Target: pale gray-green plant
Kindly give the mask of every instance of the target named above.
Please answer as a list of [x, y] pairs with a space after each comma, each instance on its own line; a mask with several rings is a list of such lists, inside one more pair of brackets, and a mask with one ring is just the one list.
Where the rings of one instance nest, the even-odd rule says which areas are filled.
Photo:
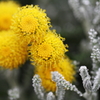
[[10, 89], [8, 91], [9, 100], [18, 100], [20, 97], [20, 92], [19, 88], [15, 87], [16, 88]]
[[49, 93], [45, 92], [41, 84], [41, 80], [42, 81], [38, 75], [37, 74], [32, 78], [33, 82], [32, 80], [33, 84], [34, 90], [35, 91], [37, 95], [40, 100], [63, 100], [65, 95], [65, 91], [66, 92], [65, 90], [68, 90], [75, 91], [78, 95], [79, 93], [79, 97], [80, 96], [84, 95], [78, 90], [76, 86], [71, 84], [70, 82], [66, 81], [62, 75], [56, 71], [52, 72], [51, 73], [52, 77], [52, 81], [56, 82], [56, 84], [57, 88], [54, 96], [53, 92], [50, 91]]

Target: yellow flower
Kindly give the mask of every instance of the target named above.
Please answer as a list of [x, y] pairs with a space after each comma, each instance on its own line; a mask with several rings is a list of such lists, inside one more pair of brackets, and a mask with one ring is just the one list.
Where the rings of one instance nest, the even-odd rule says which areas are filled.
[[51, 71], [57, 71], [64, 76], [65, 80], [66, 80], [72, 83], [75, 79], [74, 77], [75, 73], [75, 66], [73, 65], [71, 60], [67, 57], [68, 58], [65, 58], [61, 59], [59, 63], [56, 64], [56, 66], [52, 64], [51, 70], [50, 68], [46, 68], [45, 70], [45, 66], [42, 65], [36, 66], [35, 74], [38, 74], [40, 77], [42, 81], [42, 85], [46, 91], [50, 91], [55, 92], [56, 90], [56, 83], [52, 81], [51, 75]]
[[46, 33], [47, 30], [51, 27], [50, 22], [50, 20], [47, 16], [45, 12], [45, 10], [43, 10], [39, 7], [36, 5], [35, 6], [31, 5], [25, 5], [27, 6], [20, 7], [16, 13], [14, 15], [12, 21], [11, 29], [14, 29], [12, 30], [17, 31], [15, 32], [19, 35], [27, 36], [25, 35], [30, 36], [31, 36], [30, 39], [32, 36], [32, 40], [36, 34], [37, 37], [37, 35], [40, 36], [45, 33]]
[[38, 27], [38, 20], [32, 16], [28, 15], [29, 16], [24, 16], [21, 21], [20, 23], [22, 31], [28, 33], [30, 33], [35, 32], [35, 31]]
[[12, 15], [13, 15], [19, 6], [18, 4], [12, 1], [1, 1], [0, 4], [0, 30], [8, 30], [10, 28]]
[[37, 43], [36, 45], [34, 42], [32, 46], [30, 46], [31, 59], [32, 58], [31, 60], [33, 61], [33, 64], [38, 64], [42, 65], [40, 64], [47, 65], [48, 67], [48, 63], [50, 65], [52, 63], [56, 64], [64, 55], [67, 50], [65, 45], [63, 44], [62, 37], [61, 37], [54, 31], [48, 31], [46, 35], [45, 34], [44, 38], [42, 38], [41, 42]]
[[27, 49], [27, 43], [28, 42], [24, 41], [22, 37], [18, 37], [15, 33], [14, 35], [14, 32], [10, 30], [8, 31], [1, 31], [0, 34], [0, 66], [4, 68], [11, 69], [19, 67], [19, 65], [24, 64], [27, 59], [27, 54], [28, 56]]

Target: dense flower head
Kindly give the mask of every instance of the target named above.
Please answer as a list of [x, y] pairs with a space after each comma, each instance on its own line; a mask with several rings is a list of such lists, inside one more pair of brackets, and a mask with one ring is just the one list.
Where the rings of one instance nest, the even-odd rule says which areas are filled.
[[64, 55], [67, 50], [65, 45], [64, 45], [62, 40], [64, 39], [56, 33], [54, 29], [53, 31], [48, 31], [46, 35], [43, 37], [42, 41], [41, 41], [37, 44], [32, 43], [34, 44], [30, 46], [31, 59], [33, 62], [33, 64], [38, 64], [42, 65], [41, 64], [49, 66], [48, 65], [48, 64], [51, 65], [49, 64], [54, 63], [56, 64]]
[[0, 4], [0, 30], [8, 30], [10, 28], [12, 15], [16, 12], [18, 7], [19, 7], [19, 4], [13, 1], [1, 1]]
[[71, 60], [67, 57], [68, 58], [65, 58], [61, 59], [59, 63], [56, 64], [56, 66], [52, 64], [51, 66], [52, 66], [50, 69], [48, 68], [45, 69], [45, 66], [41, 65], [40, 66], [36, 66], [35, 74], [38, 74], [40, 77], [42, 81], [42, 85], [46, 91], [54, 91], [52, 92], [56, 91], [56, 83], [52, 81], [51, 74], [52, 71], [57, 71], [64, 76], [65, 80], [70, 81], [68, 82], [73, 82], [75, 79], [74, 74], [75, 76], [75, 66], [73, 65]]
[[18, 37], [15, 33], [14, 35], [14, 32], [10, 30], [8, 31], [1, 31], [0, 34], [0, 66], [3, 68], [11, 69], [19, 67], [19, 65], [24, 64], [27, 59], [27, 54], [28, 56], [27, 49], [27, 42], [25, 40], [24, 41], [22, 37]]
[[34, 37], [34, 34], [38, 34], [40, 35], [46, 33], [47, 30], [51, 27], [50, 22], [50, 20], [47, 16], [45, 12], [45, 10], [43, 10], [39, 7], [37, 6], [39, 5], [32, 6], [34, 5], [25, 5], [27, 6], [20, 7], [18, 10], [14, 15], [12, 21], [11, 30], [12, 28], [15, 32], [16, 31], [17, 34], [25, 36], [28, 35], [26, 36], [30, 36], [30, 35]]

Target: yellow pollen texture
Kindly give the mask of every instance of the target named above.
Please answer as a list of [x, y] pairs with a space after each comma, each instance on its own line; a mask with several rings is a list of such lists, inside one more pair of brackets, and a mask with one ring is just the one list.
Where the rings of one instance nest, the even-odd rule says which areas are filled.
[[44, 59], [47, 59], [51, 56], [54, 49], [51, 45], [46, 43], [42, 43], [39, 47], [37, 51], [39, 56], [40, 56]]
[[20, 26], [23, 32], [30, 33], [32, 33], [33, 31], [33, 34], [38, 26], [37, 18], [36, 20], [33, 16], [27, 15], [29, 16], [26, 16], [21, 19]]
[[0, 49], [0, 54], [5, 57], [10, 56], [8, 55], [12, 52], [11, 51], [9, 47], [2, 47], [4, 48]]
[[9, 29], [11, 24], [11, 20], [12, 16], [9, 14], [3, 14], [2, 16], [1, 14], [0, 23], [0, 30], [8, 30]]

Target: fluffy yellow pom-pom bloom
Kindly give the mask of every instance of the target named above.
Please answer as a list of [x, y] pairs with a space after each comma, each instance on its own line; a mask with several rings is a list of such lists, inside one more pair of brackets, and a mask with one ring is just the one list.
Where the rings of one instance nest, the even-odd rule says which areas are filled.
[[44, 34], [49, 28], [50, 26], [51, 28], [50, 21], [50, 20], [47, 16], [45, 12], [45, 10], [43, 10], [39, 7], [36, 5], [35, 6], [31, 5], [25, 5], [27, 6], [20, 7], [16, 13], [14, 15], [12, 21], [11, 29], [14, 29], [12, 30], [17, 31], [15, 32], [19, 35], [27, 36], [25, 35], [29, 36], [34, 37], [35, 34], [36, 36], [37, 38], [37, 35], [40, 36]]
[[48, 32], [44, 37], [41, 42], [37, 44], [33, 43], [33, 44], [34, 45], [30, 46], [31, 60], [33, 61], [33, 65], [34, 64], [38, 65], [36, 64], [42, 65], [40, 64], [44, 65], [48, 65], [47, 66], [53, 63], [56, 64], [64, 55], [64, 54], [67, 50], [65, 45], [63, 44], [62, 37], [61, 38], [58, 34], [57, 35], [55, 31], [48, 31]]
[[20, 37], [19, 38], [16, 34], [15, 35], [13, 31], [9, 30], [10, 31], [1, 31], [0, 34], [0, 66], [3, 68], [11, 69], [19, 67], [19, 65], [24, 64], [27, 59], [27, 54], [28, 56], [27, 49], [27, 42], [22, 39], [24, 38]]
[[65, 80], [70, 81], [68, 82], [72, 82], [76, 79], [74, 78], [75, 72], [75, 68], [74, 70], [75, 66], [71, 63], [73, 62], [68, 58], [65, 58], [61, 59], [59, 63], [56, 64], [56, 66], [52, 64], [52, 65], [51, 69], [47, 68], [45, 70], [45, 66], [41, 65], [40, 66], [36, 66], [35, 74], [38, 74], [40, 77], [42, 81], [42, 85], [46, 91], [50, 91], [55, 92], [56, 90], [56, 83], [52, 81], [51, 75], [51, 71], [57, 71], [64, 76]]
[[12, 15], [14, 14], [19, 6], [18, 4], [13, 1], [1, 1], [0, 4], [0, 30], [8, 30], [10, 28]]

